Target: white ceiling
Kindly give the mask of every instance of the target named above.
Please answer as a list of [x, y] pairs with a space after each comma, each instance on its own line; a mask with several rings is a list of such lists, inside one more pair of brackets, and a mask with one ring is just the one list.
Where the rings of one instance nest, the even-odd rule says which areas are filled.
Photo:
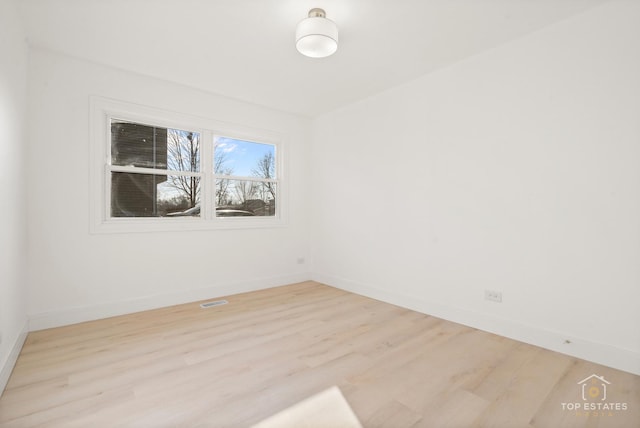
[[[30, 44], [109, 65], [289, 112], [310, 116], [323, 113], [515, 39], [602, 3], [608, 0], [21, 0], [21, 5]], [[322, 7], [340, 29], [340, 44], [337, 54], [325, 59], [311, 59], [298, 54], [294, 46], [295, 25], [314, 7]]]

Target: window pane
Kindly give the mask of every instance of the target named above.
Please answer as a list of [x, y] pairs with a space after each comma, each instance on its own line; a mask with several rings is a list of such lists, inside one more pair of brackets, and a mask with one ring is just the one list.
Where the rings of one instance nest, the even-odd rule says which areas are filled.
[[274, 145], [244, 141], [226, 137], [216, 136], [214, 142], [215, 147], [214, 156], [214, 170], [216, 174], [276, 179], [275, 159], [276, 153]]
[[276, 184], [257, 181], [245, 180], [216, 179], [216, 217], [247, 216], [274, 216], [276, 211]]
[[199, 172], [200, 154], [200, 137], [199, 133], [174, 129], [170, 129], [123, 121], [113, 119], [111, 125], [111, 159], [113, 165], [164, 169], [189, 172]]
[[168, 136], [167, 147], [167, 169], [175, 171], [196, 172], [200, 172], [200, 134], [195, 132], [172, 129], [167, 129]]
[[139, 174], [131, 173], [111, 172], [111, 217], [149, 217], [200, 216], [200, 201], [199, 197], [200, 177], [187, 176]]

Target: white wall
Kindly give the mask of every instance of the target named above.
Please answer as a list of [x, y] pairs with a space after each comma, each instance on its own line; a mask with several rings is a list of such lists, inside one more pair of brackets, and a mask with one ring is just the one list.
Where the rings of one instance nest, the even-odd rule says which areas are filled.
[[[313, 166], [314, 211], [312, 246], [314, 277], [321, 281], [511, 337], [640, 374], [640, 120], [640, 3], [627, 1], [614, 1], [468, 60], [318, 118], [314, 121]], [[502, 304], [484, 301], [484, 289], [503, 291]]]
[[[32, 330], [123, 313], [283, 284], [309, 279], [307, 264], [297, 264], [298, 257], [308, 257], [307, 168], [310, 124], [309, 120], [202, 92], [194, 89], [114, 69], [33, 48], [30, 55], [29, 115], [31, 132], [29, 204], [29, 253], [30, 277], [29, 311]], [[261, 229], [119, 234], [89, 234], [89, 145], [93, 143], [89, 137], [89, 98], [92, 94], [142, 105], [282, 133], [287, 137], [289, 170], [289, 223], [286, 227]]]
[[0, 210], [0, 394], [4, 388], [14, 364], [19, 350], [26, 336], [27, 322], [26, 300], [27, 294], [25, 277], [26, 265], [26, 193], [24, 154], [26, 150], [25, 125], [26, 116], [27, 68], [27, 45], [14, 0], [0, 0], [0, 189], [2, 189], [2, 204]]

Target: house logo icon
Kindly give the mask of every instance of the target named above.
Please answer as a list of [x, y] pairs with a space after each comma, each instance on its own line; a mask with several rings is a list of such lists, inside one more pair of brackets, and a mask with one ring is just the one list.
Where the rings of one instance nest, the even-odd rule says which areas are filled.
[[617, 396], [611, 391], [612, 383], [601, 376], [593, 374], [578, 382], [577, 383], [581, 392], [582, 401], [577, 400], [570, 402], [562, 402], [561, 404], [563, 411], [573, 411], [576, 417], [593, 418], [614, 417], [618, 412], [627, 411], [629, 407], [627, 402], [614, 402], [610, 401], [610, 395]]
[[611, 384], [609, 381], [605, 380], [603, 376], [599, 376], [595, 374], [593, 374], [577, 383], [581, 386], [582, 399], [585, 401], [592, 401], [597, 400], [602, 401], [606, 400], [607, 394], [607, 385]]

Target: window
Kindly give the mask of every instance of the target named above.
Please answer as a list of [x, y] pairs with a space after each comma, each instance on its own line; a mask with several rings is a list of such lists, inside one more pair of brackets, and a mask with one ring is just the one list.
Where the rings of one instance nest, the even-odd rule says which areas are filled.
[[283, 138], [273, 133], [222, 124], [213, 121], [97, 98], [92, 100], [92, 161], [92, 232], [114, 232], [254, 227], [283, 225], [283, 196], [285, 186], [282, 178]]
[[[107, 164], [110, 186], [110, 217], [166, 217], [180, 211], [186, 211], [200, 205], [200, 189], [202, 176], [200, 172], [200, 133], [129, 122], [121, 119], [110, 118], [110, 160]], [[199, 212], [191, 212], [192, 216], [200, 216]]]
[[214, 140], [214, 159], [216, 216], [274, 216], [276, 212], [277, 190], [276, 161], [276, 151], [274, 145], [239, 140], [228, 137], [216, 136]]

